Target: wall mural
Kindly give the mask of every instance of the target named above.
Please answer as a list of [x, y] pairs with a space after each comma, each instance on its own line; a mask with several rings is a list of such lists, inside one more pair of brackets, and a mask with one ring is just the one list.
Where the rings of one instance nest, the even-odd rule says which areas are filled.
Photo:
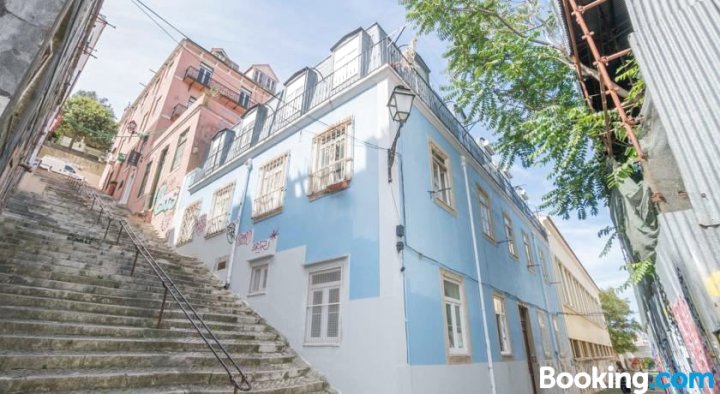
[[[713, 371], [710, 360], [703, 343], [698, 329], [693, 319], [687, 302], [682, 298], [670, 306], [670, 307], [679, 327], [682, 338], [692, 359], [692, 366], [694, 371]], [[710, 393], [715, 393], [719, 392], [706, 388], [705, 392]]]
[[154, 205], [153, 212], [156, 215], [160, 213], [168, 211], [175, 208], [174, 207], [179, 195], [179, 187], [176, 187], [168, 192], [167, 188], [167, 184], [163, 183], [159, 188], [156, 197]]

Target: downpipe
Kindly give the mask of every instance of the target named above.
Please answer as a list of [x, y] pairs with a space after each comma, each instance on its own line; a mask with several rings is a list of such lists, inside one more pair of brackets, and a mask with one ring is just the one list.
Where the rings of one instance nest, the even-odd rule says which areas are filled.
[[226, 289], [230, 289], [230, 282], [235, 259], [235, 255], [237, 243], [237, 236], [240, 230], [240, 226], [242, 221], [244, 208], [248, 189], [249, 181], [252, 169], [252, 160], [250, 157], [246, 162], [247, 172], [241, 197], [241, 202], [237, 220], [235, 223], [235, 232], [231, 246], [227, 272], [225, 282], [223, 287]]
[[483, 288], [483, 283], [481, 271], [475, 227], [474, 222], [474, 216], [472, 208], [470, 190], [467, 171], [467, 161], [465, 156], [461, 156], [461, 164], [463, 171], [470, 225], [476, 271], [481, 308], [483, 326], [486, 352], [488, 361], [488, 369], [490, 381], [491, 394], [497, 394], [496, 387], [492, 354], [490, 343], [489, 332], [486, 311], [486, 305]]

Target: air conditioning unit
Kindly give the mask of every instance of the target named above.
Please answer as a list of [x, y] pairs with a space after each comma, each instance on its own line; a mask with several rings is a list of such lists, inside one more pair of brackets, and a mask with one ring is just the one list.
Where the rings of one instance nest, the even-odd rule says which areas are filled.
[[482, 137], [479, 137], [477, 143], [483, 148], [484, 148], [487, 153], [491, 156], [495, 154], [495, 152], [493, 146], [491, 142]]
[[515, 189], [518, 195], [525, 200], [529, 200], [529, 196], [526, 190], [523, 188], [519, 186], [518, 185]]

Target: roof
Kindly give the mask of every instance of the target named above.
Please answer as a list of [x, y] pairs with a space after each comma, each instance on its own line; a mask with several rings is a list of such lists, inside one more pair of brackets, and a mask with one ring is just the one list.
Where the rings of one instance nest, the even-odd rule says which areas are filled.
[[359, 27], [346, 34], [331, 47], [329, 51], [334, 52], [336, 48], [345, 42], [345, 41], [361, 32], [365, 31], [366, 30], [361, 27]]

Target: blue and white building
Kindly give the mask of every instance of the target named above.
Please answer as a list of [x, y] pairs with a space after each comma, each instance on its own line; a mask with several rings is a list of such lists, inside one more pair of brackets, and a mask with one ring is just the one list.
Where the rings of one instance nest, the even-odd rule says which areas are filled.
[[[222, 130], [214, 137], [204, 165], [186, 176], [174, 219], [172, 241], [182, 253], [198, 257], [290, 341], [291, 346], [344, 393], [534, 393], [540, 365], [559, 364], [567, 339], [556, 288], [546, 271], [550, 255], [545, 231], [503, 172], [492, 164], [488, 150], [478, 145], [428, 84], [429, 71], [418, 54], [405, 56], [378, 25], [348, 33], [331, 48], [331, 55], [316, 66], [300, 69], [285, 82], [285, 90], [269, 102], [250, 109], [233, 129]], [[389, 180], [388, 150], [400, 126], [391, 119], [387, 105], [395, 86], [406, 86], [416, 94], [410, 117], [401, 129]]]

